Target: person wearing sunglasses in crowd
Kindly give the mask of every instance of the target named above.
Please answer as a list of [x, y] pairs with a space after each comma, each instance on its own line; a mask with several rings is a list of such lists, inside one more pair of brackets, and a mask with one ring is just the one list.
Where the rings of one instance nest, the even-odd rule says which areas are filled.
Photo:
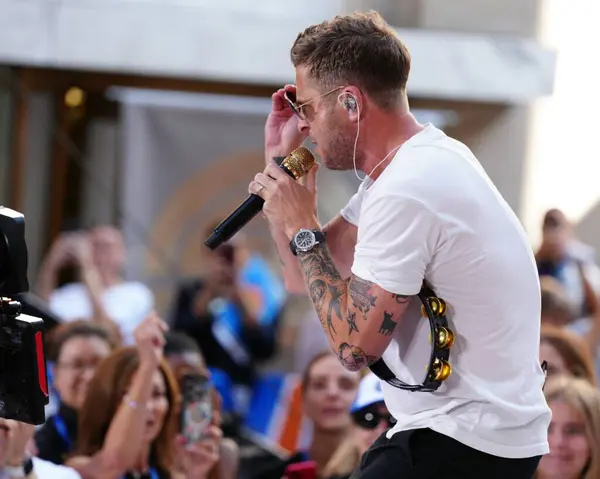
[[358, 465], [362, 456], [381, 434], [394, 426], [396, 422], [387, 409], [385, 405], [381, 382], [374, 374], [369, 373], [361, 380], [356, 400], [351, 410], [352, 424], [352, 429], [346, 440], [341, 444], [330, 460], [323, 472], [323, 477], [327, 479], [347, 479], [351, 476], [352, 472]]

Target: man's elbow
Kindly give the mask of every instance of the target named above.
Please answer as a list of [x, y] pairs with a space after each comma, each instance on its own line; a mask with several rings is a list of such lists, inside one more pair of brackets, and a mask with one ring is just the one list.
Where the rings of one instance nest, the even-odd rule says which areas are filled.
[[377, 353], [374, 348], [364, 344], [359, 340], [352, 343], [344, 342], [339, 345], [337, 353], [338, 359], [345, 369], [355, 372], [363, 370], [369, 367], [381, 358], [383, 351], [381, 353]]

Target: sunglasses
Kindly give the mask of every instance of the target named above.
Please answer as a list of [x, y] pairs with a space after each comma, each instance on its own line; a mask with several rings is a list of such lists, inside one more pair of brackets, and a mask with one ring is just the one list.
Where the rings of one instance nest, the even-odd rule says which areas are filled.
[[388, 413], [384, 413], [376, 409], [366, 408], [366, 409], [357, 411], [351, 415], [356, 425], [363, 429], [372, 430], [376, 428], [382, 422], [386, 423], [387, 427], [392, 428], [396, 424], [396, 420]]
[[345, 87], [343, 86], [339, 86], [325, 93], [305, 102], [301, 104], [297, 103], [296, 93], [291, 91], [285, 91], [284, 98], [294, 113], [303, 120], [309, 121], [304, 107]]

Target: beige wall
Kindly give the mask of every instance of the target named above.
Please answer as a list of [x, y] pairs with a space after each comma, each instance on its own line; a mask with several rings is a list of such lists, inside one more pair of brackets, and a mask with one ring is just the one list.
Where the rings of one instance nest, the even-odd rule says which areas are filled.
[[488, 0], [346, 0], [345, 5], [347, 10], [363, 10], [373, 9], [378, 11], [385, 17], [388, 22], [400, 27], [464, 31], [474, 32], [513, 34], [526, 37], [535, 37], [538, 31], [541, 0], [506, 0], [500, 1]]

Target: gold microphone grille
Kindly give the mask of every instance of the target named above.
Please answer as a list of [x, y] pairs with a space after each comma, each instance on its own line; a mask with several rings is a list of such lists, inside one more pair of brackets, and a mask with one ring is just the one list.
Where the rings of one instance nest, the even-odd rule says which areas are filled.
[[287, 170], [291, 172], [296, 180], [306, 175], [309, 170], [314, 166], [315, 160], [314, 156], [310, 150], [304, 147], [298, 147], [283, 160], [282, 164]]

